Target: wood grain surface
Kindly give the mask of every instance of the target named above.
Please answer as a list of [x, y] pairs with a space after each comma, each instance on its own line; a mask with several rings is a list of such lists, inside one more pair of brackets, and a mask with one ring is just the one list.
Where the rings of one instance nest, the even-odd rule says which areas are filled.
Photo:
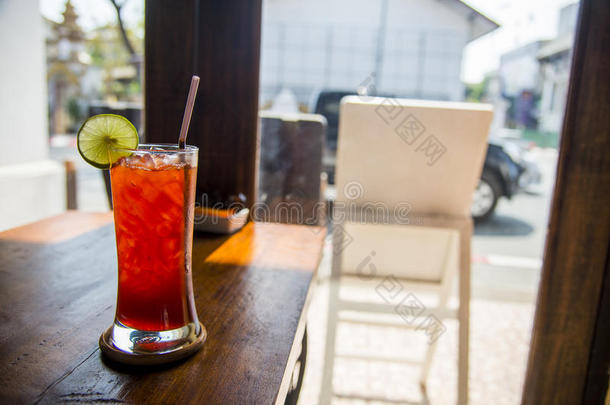
[[0, 233], [0, 240], [18, 241], [34, 243], [55, 243], [63, 241], [110, 223], [114, 220], [111, 212], [101, 213], [87, 213], [76, 211], [68, 211], [58, 216], [50, 217], [34, 223], [21, 226]]
[[159, 0], [147, 0], [146, 5], [145, 28], [145, 77], [145, 128], [147, 141], [176, 143], [185, 106], [191, 75], [195, 74], [201, 77], [187, 142], [200, 148], [196, 200], [203, 201], [202, 193], [210, 194], [211, 203], [241, 194], [245, 195], [247, 208], [255, 202], [255, 183], [258, 113], [261, 22], [262, 0], [201, 1], [185, 0], [178, 3]]
[[606, 306], [610, 301], [610, 214], [610, 31], [610, 3], [606, 0], [583, 0], [580, 4], [580, 12], [575, 42], [566, 111], [563, 124], [558, 160], [557, 177], [554, 191], [527, 371], [522, 403], [526, 405], [555, 404], [602, 404], [608, 388], [608, 372], [610, 365], [610, 312]]
[[[193, 254], [193, 279], [196, 305], [200, 320], [206, 326], [209, 336], [203, 349], [192, 357], [179, 363], [160, 367], [136, 368], [109, 362], [101, 356], [97, 343], [98, 336], [113, 322], [116, 294], [116, 256], [113, 225], [107, 219], [92, 230], [91, 223], [101, 219], [95, 214], [70, 213], [20, 229], [0, 233], [0, 403], [97, 403], [164, 404], [187, 403], [224, 404], [265, 404], [283, 401], [292, 360], [304, 326], [304, 310], [311, 283], [320, 258], [324, 230], [312, 227], [252, 222], [234, 236], [195, 235]], [[67, 223], [73, 228], [83, 224], [83, 232], [58, 239], [52, 237], [47, 230], [61, 228]], [[29, 241], [21, 234], [45, 234], [50, 239]]]

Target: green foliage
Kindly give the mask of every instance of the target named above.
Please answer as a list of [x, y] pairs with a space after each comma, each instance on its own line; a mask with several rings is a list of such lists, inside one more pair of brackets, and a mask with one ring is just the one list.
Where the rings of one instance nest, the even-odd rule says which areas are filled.
[[466, 101], [473, 102], [483, 102], [486, 95], [487, 95], [487, 91], [489, 82], [489, 78], [485, 77], [481, 82], [477, 83], [467, 83], [465, 86], [465, 95]]
[[557, 148], [559, 143], [559, 134], [555, 132], [548, 132], [530, 129], [525, 129], [523, 132], [522, 139], [531, 141], [540, 147], [549, 148]]
[[78, 123], [81, 122], [84, 116], [81, 106], [77, 98], [70, 98], [66, 104], [65, 108], [67, 112], [70, 119], [71, 124], [69, 129], [74, 131], [74, 126], [77, 130]]
[[76, 98], [72, 98], [68, 101], [67, 106], [67, 111], [70, 118], [75, 121], [80, 119], [82, 115], [82, 112], [80, 106]]
[[[132, 66], [131, 56], [127, 50], [121, 38], [117, 23], [113, 23], [97, 28], [89, 34], [86, 43], [86, 48], [92, 60], [92, 65], [96, 66], [102, 69], [104, 73], [104, 79], [103, 94], [104, 98], [116, 99], [126, 101], [133, 101], [141, 98], [141, 84], [135, 80], [128, 80], [116, 77], [116, 70]], [[143, 55], [143, 31], [138, 26], [133, 29], [127, 29], [127, 33], [136, 51], [139, 55]]]

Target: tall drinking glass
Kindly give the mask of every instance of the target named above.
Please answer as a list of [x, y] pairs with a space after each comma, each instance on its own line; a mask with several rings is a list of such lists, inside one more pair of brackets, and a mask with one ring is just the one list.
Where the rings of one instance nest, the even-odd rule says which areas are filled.
[[134, 150], [118, 150], [112, 151], [122, 157], [113, 164], [110, 171], [118, 261], [118, 287], [116, 313], [114, 323], [100, 338], [100, 346], [105, 354], [115, 360], [135, 364], [149, 364], [173, 361], [193, 353], [202, 346], [206, 336], [205, 328], [199, 323], [194, 303], [191, 264], [195, 191], [198, 155], [198, 148], [190, 146], [180, 150], [177, 145], [159, 144], [143, 144]]

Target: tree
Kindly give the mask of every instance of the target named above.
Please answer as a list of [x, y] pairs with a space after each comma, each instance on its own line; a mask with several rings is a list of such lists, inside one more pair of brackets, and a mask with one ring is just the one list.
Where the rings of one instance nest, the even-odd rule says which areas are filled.
[[467, 83], [465, 86], [465, 97], [467, 101], [472, 102], [481, 102], [485, 101], [487, 94], [489, 83], [489, 77], [486, 76], [481, 82], [477, 83]]
[[[103, 75], [104, 83], [102, 91], [102, 98], [128, 101], [141, 101], [141, 83], [136, 80], [136, 70], [131, 61], [131, 57], [124, 44], [117, 26], [116, 19], [110, 23], [96, 28], [87, 36], [86, 43], [87, 51], [91, 58], [91, 66], [99, 68]], [[137, 54], [142, 54], [142, 40], [141, 31], [131, 29], [126, 27], [126, 33]]]
[[138, 55], [129, 38], [122, 19], [121, 11], [123, 7], [129, 0], [124, 0], [120, 2], [116, 0], [109, 0], [115, 9], [117, 16], [118, 27], [122, 41], [126, 49], [130, 56], [130, 63], [132, 63], [136, 71], [136, 79], [139, 84], [140, 81], [140, 70], [141, 60], [140, 55]]

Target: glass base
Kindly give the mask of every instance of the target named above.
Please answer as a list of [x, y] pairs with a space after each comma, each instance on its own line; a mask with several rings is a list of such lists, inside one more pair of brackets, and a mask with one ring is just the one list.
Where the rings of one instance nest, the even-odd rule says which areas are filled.
[[207, 336], [206, 328], [200, 323], [190, 323], [181, 328], [164, 331], [143, 331], [127, 327], [116, 320], [115, 323], [100, 336], [99, 345], [103, 353], [111, 359], [123, 363], [135, 365], [144, 365], [161, 364], [175, 361], [193, 354], [202, 347]]

